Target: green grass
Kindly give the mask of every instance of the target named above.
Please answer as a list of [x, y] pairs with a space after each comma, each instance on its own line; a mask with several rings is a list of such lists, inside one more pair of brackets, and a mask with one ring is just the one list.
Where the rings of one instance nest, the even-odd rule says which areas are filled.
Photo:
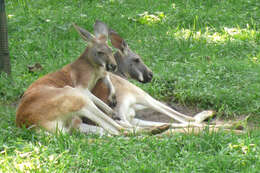
[[[92, 32], [94, 20], [99, 19], [105, 22], [120, 34], [129, 43], [130, 47], [142, 56], [145, 62], [154, 72], [154, 78], [152, 83], [145, 85], [137, 84], [156, 98], [195, 107], [202, 109], [214, 109], [220, 117], [236, 117], [242, 115], [249, 115], [259, 126], [260, 101], [259, 97], [260, 81], [260, 12], [260, 3], [256, 0], [224, 0], [212, 1], [190, 0], [185, 1], [179, 0], [172, 1], [168, 0], [155, 1], [123, 0], [96, 1], [70, 0], [65, 1], [49, 0], [27, 1], [23, 0], [7, 0], [6, 5], [8, 20], [9, 44], [12, 67], [12, 80], [1, 75], [0, 86], [0, 119], [0, 172], [23, 172], [27, 169], [33, 172], [259, 172], [260, 149], [259, 133], [257, 129], [241, 135], [227, 134], [223, 132], [211, 134], [206, 131], [199, 135], [178, 135], [160, 138], [144, 136], [126, 138], [122, 137], [110, 138], [106, 137], [88, 136], [76, 133], [69, 135], [47, 135], [43, 132], [38, 133], [15, 128], [15, 110], [13, 106], [6, 106], [18, 100], [27, 87], [39, 77], [56, 70], [76, 59], [83, 50], [85, 45], [71, 25], [74, 22]], [[43, 66], [43, 70], [32, 73], [28, 72], [27, 65], [31, 65], [38, 62]]]

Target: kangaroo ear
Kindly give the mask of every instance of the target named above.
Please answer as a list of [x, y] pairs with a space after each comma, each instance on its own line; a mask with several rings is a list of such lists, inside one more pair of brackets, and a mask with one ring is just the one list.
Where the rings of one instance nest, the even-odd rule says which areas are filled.
[[73, 23], [73, 25], [76, 30], [84, 40], [88, 42], [96, 40], [95, 39], [95, 38], [91, 33], [84, 29], [80, 27]]
[[116, 32], [111, 29], [109, 30], [109, 34], [111, 41], [112, 45], [116, 48], [122, 51], [122, 53], [127, 46], [127, 44], [124, 40], [124, 39], [119, 36]]
[[94, 25], [94, 32], [96, 39], [102, 41], [102, 42], [106, 42], [107, 41], [108, 33], [108, 29], [107, 25], [102, 22], [98, 20], [97, 19]]

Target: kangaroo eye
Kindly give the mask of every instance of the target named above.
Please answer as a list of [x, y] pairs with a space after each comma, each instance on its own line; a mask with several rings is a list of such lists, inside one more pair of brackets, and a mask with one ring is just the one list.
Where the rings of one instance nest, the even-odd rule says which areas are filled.
[[141, 59], [137, 58], [133, 60], [135, 61], [133, 62], [139, 63], [141, 61], [139, 60]]

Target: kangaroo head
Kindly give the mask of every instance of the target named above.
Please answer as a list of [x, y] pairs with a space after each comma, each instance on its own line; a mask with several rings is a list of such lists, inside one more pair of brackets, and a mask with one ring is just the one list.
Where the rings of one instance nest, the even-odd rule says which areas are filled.
[[91, 34], [91, 33], [84, 29], [74, 24], [73, 24], [75, 28], [84, 40], [88, 42], [88, 50], [87, 55], [86, 57], [91, 64], [96, 67], [102, 67], [109, 71], [115, 71], [117, 66], [116, 62], [113, 55], [112, 49], [108, 46], [107, 42], [108, 34], [108, 30], [107, 26], [103, 23], [97, 20], [94, 26], [94, 35]]
[[151, 70], [145, 65], [140, 56], [131, 50], [127, 44], [115, 31], [111, 30], [109, 32], [110, 39], [113, 46], [119, 50], [114, 54], [118, 67], [118, 72], [122, 75], [126, 77], [130, 77], [140, 82], [145, 83], [149, 82], [152, 80], [153, 74]]

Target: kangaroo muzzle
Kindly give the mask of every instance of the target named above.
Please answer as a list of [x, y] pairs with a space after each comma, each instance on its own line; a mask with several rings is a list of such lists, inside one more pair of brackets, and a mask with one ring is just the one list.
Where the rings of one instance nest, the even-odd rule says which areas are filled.
[[153, 73], [150, 71], [147, 76], [147, 82], [150, 82], [151, 81], [153, 77]]
[[140, 82], [145, 83], [151, 82], [151, 81], [153, 77], [153, 73], [150, 71], [146, 73], [144, 77], [144, 80]]

